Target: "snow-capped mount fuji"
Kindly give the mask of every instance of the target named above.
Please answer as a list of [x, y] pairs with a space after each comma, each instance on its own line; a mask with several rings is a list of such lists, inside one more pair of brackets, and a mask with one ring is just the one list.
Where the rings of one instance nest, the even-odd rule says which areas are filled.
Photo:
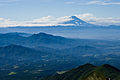
[[70, 25], [75, 26], [87, 26], [85, 27], [95, 26], [95, 25], [88, 23], [82, 20], [75, 16], [69, 16], [71, 17], [67, 17], [66, 21], [64, 21], [58, 24]]

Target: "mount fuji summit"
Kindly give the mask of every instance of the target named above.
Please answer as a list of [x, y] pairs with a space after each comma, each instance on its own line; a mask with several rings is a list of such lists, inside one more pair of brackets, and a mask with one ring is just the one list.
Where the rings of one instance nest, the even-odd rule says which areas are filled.
[[72, 16], [68, 17], [66, 18], [68, 19], [64, 18], [67, 20], [60, 23], [59, 24], [69, 25], [76, 26], [81, 26], [90, 27], [95, 26], [95, 25], [88, 23], [82, 20], [75, 16]]

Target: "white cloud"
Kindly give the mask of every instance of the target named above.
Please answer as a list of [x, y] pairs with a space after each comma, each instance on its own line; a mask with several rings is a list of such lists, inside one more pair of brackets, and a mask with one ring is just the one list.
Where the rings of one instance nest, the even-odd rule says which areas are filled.
[[120, 2], [115, 2], [103, 1], [95, 0], [97, 1], [91, 1], [86, 3], [87, 5], [91, 5], [95, 4], [98, 5], [120, 5]]
[[9, 4], [19, 2], [23, 0], [0, 0], [0, 6], [9, 5]]
[[82, 2], [78, 1], [70, 2], [65, 2], [65, 4], [69, 4], [80, 5], [100, 5], [104, 6], [111, 5], [120, 5], [120, 1], [115, 2], [110, 0], [93, 0], [89, 1], [86, 1]]
[[0, 18], [0, 21], [4, 20], [4, 18]]
[[19, 1], [21, 0], [0, 0], [0, 3], [6, 3]]
[[106, 18], [101, 18], [95, 17], [93, 14], [89, 13], [85, 13], [87, 14], [74, 15], [81, 19], [92, 24], [99, 25], [106, 25], [104, 26], [111, 25], [120, 25], [120, 18], [111, 18], [113, 17], [109, 18], [110, 17]]
[[[71, 16], [57, 17], [57, 18], [52, 16], [49, 16], [41, 18], [37, 19], [34, 19], [30, 21], [15, 21], [8, 19], [0, 18], [0, 27], [7, 27], [22, 26], [47, 26], [62, 25], [66, 25], [64, 26], [70, 25], [74, 25], [72, 24], [61, 24], [62, 22], [72, 20], [70, 17]], [[120, 25], [120, 18], [100, 18], [96, 17], [92, 14], [91, 13], [88, 13], [84, 14], [74, 15], [81, 19], [89, 23], [97, 25]]]
[[60, 17], [55, 20], [58, 22], [63, 22], [71, 20], [73, 20], [69, 17], [71, 16], [63, 16], [65, 17]]
[[49, 23], [55, 19], [55, 18], [51, 16], [47, 16], [42, 18], [36, 19], [34, 19], [33, 22], [38, 23], [44, 23], [48, 22]]
[[75, 4], [77, 2], [65, 2], [65, 4]]

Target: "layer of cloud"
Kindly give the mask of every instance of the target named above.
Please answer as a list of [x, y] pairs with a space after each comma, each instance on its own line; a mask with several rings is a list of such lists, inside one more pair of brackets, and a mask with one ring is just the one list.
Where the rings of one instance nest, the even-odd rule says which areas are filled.
[[73, 1], [71, 2], [65, 2], [65, 4], [75, 4], [77, 3]]
[[92, 1], [85, 3], [88, 5], [92, 5], [94, 4], [99, 5], [120, 5], [120, 2], [114, 2], [104, 1], [100, 1], [96, 0], [98, 1]]
[[65, 4], [69, 4], [80, 5], [101, 5], [105, 6], [110, 5], [120, 5], [120, 1], [118, 2], [119, 1], [115, 2], [110, 0], [90, 0], [92, 1], [79, 2], [72, 1], [70, 2], [71, 1], [65, 2]]
[[[22, 26], [51, 26], [62, 25], [66, 26], [71, 25], [75, 25], [73, 24], [60, 24], [67, 21], [72, 20], [70, 17], [71, 16], [56, 17], [51, 16], [47, 16], [47, 17], [40, 18], [31, 20], [32, 21], [15, 21], [8, 19], [0, 18], [0, 27], [7, 27]], [[120, 25], [120, 18], [101, 18], [95, 17], [93, 14], [89, 13], [85, 13], [87, 14], [82, 14], [74, 15], [77, 17], [89, 23], [97, 25], [103, 25], [107, 26], [108, 25]]]
[[120, 25], [120, 18], [114, 18], [110, 17], [106, 18], [100, 18], [96, 17], [92, 14], [91, 13], [88, 13], [84, 14], [76, 15], [77, 17], [89, 23], [97, 25], [102, 25], [106, 26], [111, 25]]
[[6, 3], [19, 1], [21, 0], [0, 0], [0, 3]]
[[69, 21], [70, 20], [69, 17], [71, 16], [59, 17], [58, 18], [51, 16], [45, 16], [47, 17], [37, 18], [39, 19], [34, 19], [30, 21], [13, 21], [9, 19], [0, 18], [0, 27], [8, 27], [21, 26], [50, 26], [63, 25], [63, 26], [74, 25], [72, 24], [60, 24], [65, 21]]
[[20, 0], [0, 0], [0, 5], [8, 5], [14, 3], [22, 1]]

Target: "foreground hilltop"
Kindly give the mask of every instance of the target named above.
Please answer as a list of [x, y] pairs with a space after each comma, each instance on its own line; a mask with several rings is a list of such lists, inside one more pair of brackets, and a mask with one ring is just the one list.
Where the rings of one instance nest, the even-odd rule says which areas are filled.
[[110, 80], [108, 79], [113, 80], [120, 80], [120, 70], [119, 70], [116, 68], [112, 66], [107, 64], [100, 66], [95, 66], [91, 64], [86, 64], [84, 65], [83, 65], [77, 68], [71, 70], [64, 73], [59, 74], [61, 73], [54, 75], [56, 76], [52, 76], [45, 79], [43, 80]]

